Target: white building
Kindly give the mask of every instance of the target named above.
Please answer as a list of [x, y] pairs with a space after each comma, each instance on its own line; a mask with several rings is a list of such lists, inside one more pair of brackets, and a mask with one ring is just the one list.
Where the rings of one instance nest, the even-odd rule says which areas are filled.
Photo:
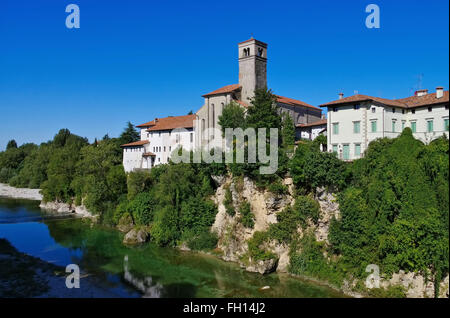
[[156, 118], [149, 122], [136, 126], [140, 131], [141, 140], [120, 146], [123, 148], [123, 163], [125, 171], [128, 172], [138, 169], [149, 169], [156, 165], [164, 163], [168, 163], [172, 152], [180, 146], [189, 151], [194, 149], [194, 143], [195, 139], [193, 126], [196, 115], [187, 115], [185, 116], [171, 116], [163, 118]]
[[397, 137], [405, 127], [411, 127], [414, 137], [427, 144], [443, 134], [449, 136], [449, 91], [444, 91], [442, 87], [438, 87], [435, 93], [428, 94], [428, 90], [417, 91], [415, 95], [407, 98], [393, 100], [363, 95], [359, 94], [344, 98], [342, 93], [339, 99], [320, 106], [328, 108], [327, 128], [328, 132], [328, 151], [336, 152], [339, 158], [345, 160], [351, 160], [359, 158], [363, 155], [370, 142], [378, 138], [388, 137], [390, 138]]
[[[267, 87], [267, 44], [252, 38], [238, 44], [239, 84], [228, 85], [204, 95], [204, 105], [198, 110], [196, 114], [198, 118], [196, 130], [196, 147], [200, 149], [206, 145], [223, 146], [218, 118], [222, 113], [224, 107], [233, 101], [247, 108], [255, 90]], [[299, 100], [276, 95], [278, 109], [280, 113], [286, 113], [290, 115], [295, 125], [315, 122], [321, 119], [322, 110]]]
[[296, 127], [296, 139], [299, 139], [314, 140], [317, 136], [322, 135], [327, 136], [327, 119], [325, 118], [311, 123], [303, 124], [298, 124]]

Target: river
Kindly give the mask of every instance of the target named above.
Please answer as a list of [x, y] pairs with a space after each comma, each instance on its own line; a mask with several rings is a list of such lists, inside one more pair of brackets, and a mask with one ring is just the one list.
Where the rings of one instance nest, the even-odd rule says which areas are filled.
[[[343, 294], [324, 286], [287, 275], [275, 273], [263, 276], [245, 271], [235, 264], [222, 261], [213, 256], [181, 251], [171, 248], [161, 248], [150, 243], [139, 247], [127, 247], [122, 244], [123, 235], [117, 231], [97, 225], [93, 226], [85, 220], [68, 215], [54, 214], [40, 210], [38, 201], [10, 199], [0, 197], [0, 237], [5, 239], [20, 252], [24, 253], [64, 268], [69, 264], [78, 264], [83, 278], [88, 276], [89, 284], [95, 286], [89, 293], [83, 294], [84, 278], [80, 282], [79, 292], [76, 297], [161, 297], [343, 297]], [[61, 288], [65, 288], [63, 279]], [[270, 285], [269, 289], [261, 288]]]

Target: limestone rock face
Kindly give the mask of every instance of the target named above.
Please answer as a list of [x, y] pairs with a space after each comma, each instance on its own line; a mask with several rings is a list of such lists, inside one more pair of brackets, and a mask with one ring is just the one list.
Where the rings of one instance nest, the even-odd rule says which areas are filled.
[[[277, 258], [273, 260], [253, 262], [249, 260], [244, 261], [240, 259], [248, 252], [247, 241], [251, 238], [256, 231], [266, 231], [271, 223], [277, 223], [276, 214], [287, 206], [291, 204], [293, 200], [291, 194], [283, 195], [279, 195], [266, 191], [258, 189], [252, 180], [246, 177], [237, 184], [228, 176], [217, 189], [213, 199], [218, 206], [218, 212], [214, 223], [211, 230], [219, 236], [218, 248], [222, 251], [221, 259], [228, 261], [232, 261], [240, 263], [242, 267], [253, 272], [268, 273], [277, 269], [278, 264], [281, 264], [280, 271], [287, 271], [289, 260], [288, 251], [284, 248], [275, 244], [270, 246]], [[240, 222], [239, 204], [244, 201], [248, 202], [254, 215], [254, 226], [252, 229], [244, 227]], [[231, 191], [236, 214], [235, 216], [230, 216], [226, 211], [224, 204], [225, 195], [227, 186]]]
[[123, 243], [129, 245], [134, 245], [143, 243], [147, 242], [150, 238], [150, 236], [147, 230], [143, 228], [137, 229], [138, 228], [134, 228], [128, 232], [125, 236], [123, 242]]
[[75, 206], [74, 204], [70, 204], [66, 203], [53, 201], [51, 202], [44, 202], [42, 201], [39, 206], [41, 208], [44, 210], [55, 211], [53, 212], [64, 213], [73, 213], [83, 217], [93, 217], [92, 213], [86, 209], [87, 208], [83, 205], [79, 206]]
[[315, 198], [318, 202], [320, 206], [320, 216], [316, 227], [314, 233], [317, 241], [324, 241], [328, 244], [328, 237], [330, 222], [333, 217], [338, 219], [340, 215], [339, 206], [337, 199], [335, 195], [327, 192], [325, 188], [317, 188], [316, 191], [316, 196]]
[[257, 272], [261, 274], [267, 274], [273, 272], [277, 269], [278, 262], [278, 258], [275, 259], [263, 260], [254, 261], [250, 260], [250, 264], [246, 266], [245, 267], [246, 270], [250, 272]]
[[132, 230], [134, 226], [133, 220], [132, 220], [131, 216], [127, 213], [128, 214], [124, 214], [120, 219], [118, 223], [117, 228], [120, 232], [126, 233]]

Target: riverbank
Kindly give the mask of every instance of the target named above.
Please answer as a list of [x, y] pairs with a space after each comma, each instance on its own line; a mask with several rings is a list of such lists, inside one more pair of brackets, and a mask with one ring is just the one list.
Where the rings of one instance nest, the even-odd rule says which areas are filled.
[[117, 297], [117, 296], [92, 284], [86, 275], [81, 275], [80, 280], [80, 285], [83, 288], [67, 288], [65, 282], [67, 275], [64, 268], [44, 261], [38, 258], [19, 252], [16, 248], [12, 246], [8, 240], [0, 238], [0, 298], [21, 298], [38, 297], [53, 298], [57, 297], [66, 298], [70, 298], [91, 297], [101, 295], [104, 297]]
[[40, 194], [41, 189], [16, 188], [11, 186], [7, 184], [0, 183], [0, 196], [5, 197], [19, 199], [26, 199], [33, 200], [42, 201], [43, 197], [41, 193]]

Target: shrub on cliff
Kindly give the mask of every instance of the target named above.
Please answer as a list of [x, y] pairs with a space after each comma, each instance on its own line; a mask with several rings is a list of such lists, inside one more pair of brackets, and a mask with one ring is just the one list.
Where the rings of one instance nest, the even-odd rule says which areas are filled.
[[356, 274], [365, 275], [365, 267], [369, 264], [378, 264], [382, 272], [390, 274], [401, 270], [428, 272], [430, 268], [432, 273], [444, 278], [449, 269], [449, 241], [448, 168], [449, 156], [447, 139], [442, 138], [426, 146], [412, 136], [410, 129], [405, 129], [401, 136], [395, 139], [381, 139], [371, 143], [365, 157], [355, 162], [353, 166], [351, 186], [339, 195], [341, 219], [333, 221], [330, 228], [329, 240], [335, 253], [341, 254], [343, 260], [355, 270]]

